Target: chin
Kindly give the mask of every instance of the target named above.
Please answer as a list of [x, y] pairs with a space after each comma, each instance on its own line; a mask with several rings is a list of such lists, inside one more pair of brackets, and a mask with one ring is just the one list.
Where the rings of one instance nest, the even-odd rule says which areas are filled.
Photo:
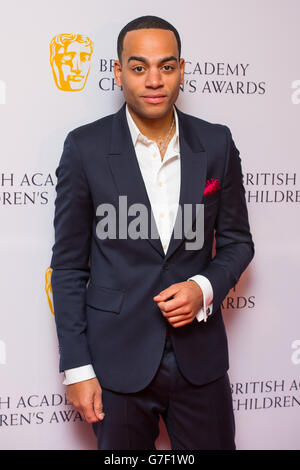
[[146, 118], [151, 118], [155, 119], [162, 118], [170, 112], [170, 111], [173, 107], [173, 105], [169, 106], [149, 105], [151, 106], [148, 106], [142, 110], [140, 110], [140, 115], [142, 115]]
[[173, 107], [173, 103], [150, 104], [137, 102], [138, 101], [131, 102], [125, 98], [125, 100], [134, 113], [141, 118], [148, 119], [158, 119], [162, 118], [168, 114]]

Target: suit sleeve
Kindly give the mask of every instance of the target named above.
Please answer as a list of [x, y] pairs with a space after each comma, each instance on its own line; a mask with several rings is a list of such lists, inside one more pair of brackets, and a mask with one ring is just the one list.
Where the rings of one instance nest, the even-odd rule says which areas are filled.
[[53, 302], [60, 354], [60, 363], [59, 368], [60, 372], [69, 369], [92, 363], [87, 343], [86, 332], [87, 325], [85, 309], [86, 285], [89, 278], [89, 262], [93, 215], [93, 207], [87, 180], [85, 175], [79, 150], [70, 132], [66, 138], [62, 155], [56, 173], [57, 179], [54, 222], [55, 238], [51, 262], [52, 274], [51, 281], [53, 293]]
[[209, 279], [213, 290], [213, 313], [217, 310], [229, 291], [238, 281], [241, 275], [250, 262], [254, 255], [254, 245], [250, 231], [241, 164], [241, 158], [232, 138], [229, 128], [225, 127], [227, 135], [227, 143], [226, 160], [223, 181], [221, 189], [219, 208], [215, 226], [216, 252], [215, 256], [201, 274]]

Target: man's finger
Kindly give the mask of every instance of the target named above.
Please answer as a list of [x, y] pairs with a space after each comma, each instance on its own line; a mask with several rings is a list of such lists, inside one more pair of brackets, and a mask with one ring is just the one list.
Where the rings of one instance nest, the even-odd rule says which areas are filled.
[[168, 322], [173, 325], [182, 321], [190, 320], [194, 317], [192, 312], [191, 312], [188, 314], [174, 316], [167, 318]]
[[185, 315], [173, 317], [167, 319], [170, 325], [175, 328], [186, 325], [186, 324], [191, 323], [194, 319], [194, 315], [191, 313], [187, 315]]
[[173, 310], [168, 311], [164, 310], [162, 312], [163, 316], [166, 318], [176, 317], [180, 315], [181, 316], [185, 316], [191, 313], [191, 308], [189, 308], [189, 307], [185, 305], [183, 306]]
[[75, 408], [75, 405], [73, 405], [75, 409], [80, 413], [82, 420], [85, 420], [85, 417], [83, 409], [79, 406], [76, 406]]
[[94, 403], [89, 403], [91, 404], [86, 405], [81, 408], [84, 414], [84, 416], [85, 420], [89, 423], [96, 422], [100, 419], [95, 415], [93, 404]]
[[103, 420], [105, 414], [103, 411], [102, 397], [101, 393], [97, 393], [95, 394], [94, 403], [94, 413], [98, 420]]
[[190, 320], [188, 320], [180, 322], [174, 323], [172, 326], [175, 328], [181, 327], [186, 325], [192, 322], [191, 318]]
[[165, 301], [169, 298], [176, 294], [176, 292], [181, 288], [177, 285], [175, 284], [168, 287], [168, 288], [162, 291], [157, 295], [153, 298], [156, 301]]
[[159, 308], [165, 312], [170, 312], [183, 306], [185, 303], [184, 299], [180, 298], [175, 298], [177, 299], [172, 299], [168, 301], [162, 301], [157, 304]]

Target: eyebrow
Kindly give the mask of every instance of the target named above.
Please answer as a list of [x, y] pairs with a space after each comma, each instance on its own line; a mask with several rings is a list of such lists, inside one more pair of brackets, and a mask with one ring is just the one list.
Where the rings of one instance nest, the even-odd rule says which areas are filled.
[[[147, 64], [149, 63], [147, 59], [145, 57], [137, 56], [130, 56], [128, 60], [128, 64], [131, 60], [139, 61]], [[178, 59], [174, 56], [169, 56], [164, 58], [159, 61], [159, 64], [169, 61], [176, 61], [176, 63]]]

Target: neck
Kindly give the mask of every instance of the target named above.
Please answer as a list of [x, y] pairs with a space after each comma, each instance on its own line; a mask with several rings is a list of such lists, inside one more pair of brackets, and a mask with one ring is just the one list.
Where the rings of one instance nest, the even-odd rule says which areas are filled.
[[[146, 118], [139, 116], [128, 106], [128, 109], [132, 118], [137, 126], [140, 132], [150, 140], [158, 140], [165, 137], [170, 129], [174, 116], [173, 108], [164, 116], [160, 118]], [[174, 134], [174, 128], [172, 134]]]

